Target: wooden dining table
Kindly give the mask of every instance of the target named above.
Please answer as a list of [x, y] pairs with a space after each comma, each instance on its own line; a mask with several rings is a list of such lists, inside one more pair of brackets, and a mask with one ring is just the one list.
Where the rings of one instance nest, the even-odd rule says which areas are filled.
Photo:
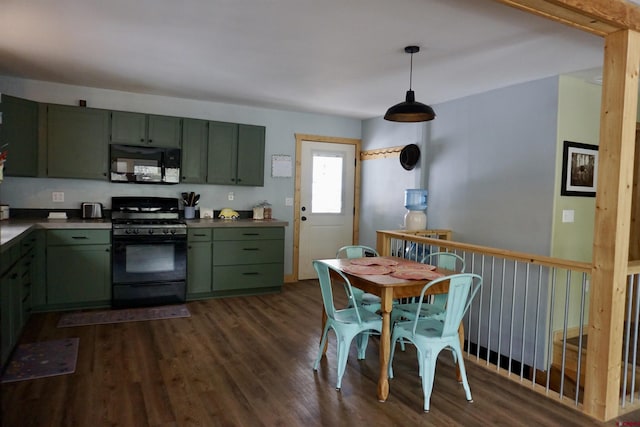
[[[399, 298], [405, 298], [419, 296], [423, 287], [432, 280], [407, 280], [394, 277], [389, 274], [371, 275], [354, 274], [344, 270], [344, 266], [349, 266], [354, 259], [344, 258], [340, 259], [325, 259], [321, 261], [343, 272], [348, 278], [352, 285], [368, 293], [379, 296], [381, 300], [382, 329], [380, 339], [380, 350], [379, 355], [380, 363], [380, 370], [377, 391], [379, 401], [384, 402], [389, 396], [389, 385], [387, 368], [389, 363], [391, 343], [391, 327], [390, 316], [393, 305], [393, 301]], [[448, 293], [448, 281], [443, 281], [428, 289], [426, 295]], [[397, 261], [403, 264], [416, 264], [423, 265], [415, 261], [388, 256], [381, 258]], [[464, 344], [464, 331], [461, 323], [459, 331], [462, 346]], [[436, 271], [445, 275], [454, 273], [447, 270], [436, 269]], [[326, 320], [326, 314], [323, 309], [323, 327]]]

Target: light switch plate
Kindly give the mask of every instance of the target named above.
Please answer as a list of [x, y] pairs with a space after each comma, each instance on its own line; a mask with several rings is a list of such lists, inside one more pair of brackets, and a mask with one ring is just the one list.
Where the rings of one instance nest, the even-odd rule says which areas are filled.
[[573, 210], [563, 210], [562, 213], [562, 222], [565, 223], [573, 223], [574, 221], [574, 215], [575, 211]]
[[285, 206], [293, 206], [294, 200], [294, 199], [290, 197], [286, 197], [288, 198], [285, 198]]
[[55, 202], [64, 202], [64, 192], [52, 192], [52, 201]]
[[234, 199], [234, 192], [229, 192], [228, 195], [228, 199], [229, 201], [233, 201]]

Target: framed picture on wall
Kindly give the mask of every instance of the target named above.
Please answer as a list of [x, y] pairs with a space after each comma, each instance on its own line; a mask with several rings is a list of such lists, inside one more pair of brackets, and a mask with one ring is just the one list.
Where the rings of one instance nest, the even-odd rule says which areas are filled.
[[561, 192], [562, 196], [570, 196], [595, 197], [596, 190], [598, 163], [598, 146], [589, 144], [568, 141], [564, 141]]

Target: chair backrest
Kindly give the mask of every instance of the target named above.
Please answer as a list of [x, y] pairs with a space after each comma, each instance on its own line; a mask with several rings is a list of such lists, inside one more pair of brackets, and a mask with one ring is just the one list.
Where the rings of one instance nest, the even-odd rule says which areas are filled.
[[344, 246], [339, 249], [336, 254], [336, 258], [359, 258], [367, 256], [379, 256], [378, 252], [374, 249], [370, 247], [362, 245], [347, 245], [349, 246]]
[[416, 317], [413, 324], [413, 333], [415, 333], [420, 317], [419, 315], [425, 293], [431, 286], [444, 281], [449, 281], [449, 287], [444, 315], [444, 326], [442, 332], [442, 337], [457, 336], [459, 326], [463, 318], [470, 306], [472, 301], [482, 284], [482, 277], [476, 274], [468, 273], [462, 273], [443, 277], [430, 282], [422, 290], [417, 308]]
[[318, 275], [325, 311], [328, 317], [335, 320], [335, 315], [336, 309], [333, 296], [331, 275], [330, 271], [332, 270], [341, 277], [342, 283], [350, 303], [350, 306], [355, 308], [355, 312], [357, 317], [358, 323], [362, 323], [361, 317], [357, 305], [353, 289], [349, 280], [346, 275], [337, 269], [321, 261], [314, 260], [313, 265]]
[[450, 252], [436, 252], [428, 255], [422, 258], [421, 262], [427, 264], [434, 265], [440, 268], [444, 269], [449, 270], [456, 273], [463, 273], [465, 269], [466, 265], [465, 260], [460, 256], [454, 253]]

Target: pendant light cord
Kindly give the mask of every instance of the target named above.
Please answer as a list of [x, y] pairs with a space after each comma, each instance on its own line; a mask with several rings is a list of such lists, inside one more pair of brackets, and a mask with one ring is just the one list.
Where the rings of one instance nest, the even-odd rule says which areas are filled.
[[412, 65], [413, 53], [411, 53], [410, 58], [410, 81], [409, 90], [412, 90]]

